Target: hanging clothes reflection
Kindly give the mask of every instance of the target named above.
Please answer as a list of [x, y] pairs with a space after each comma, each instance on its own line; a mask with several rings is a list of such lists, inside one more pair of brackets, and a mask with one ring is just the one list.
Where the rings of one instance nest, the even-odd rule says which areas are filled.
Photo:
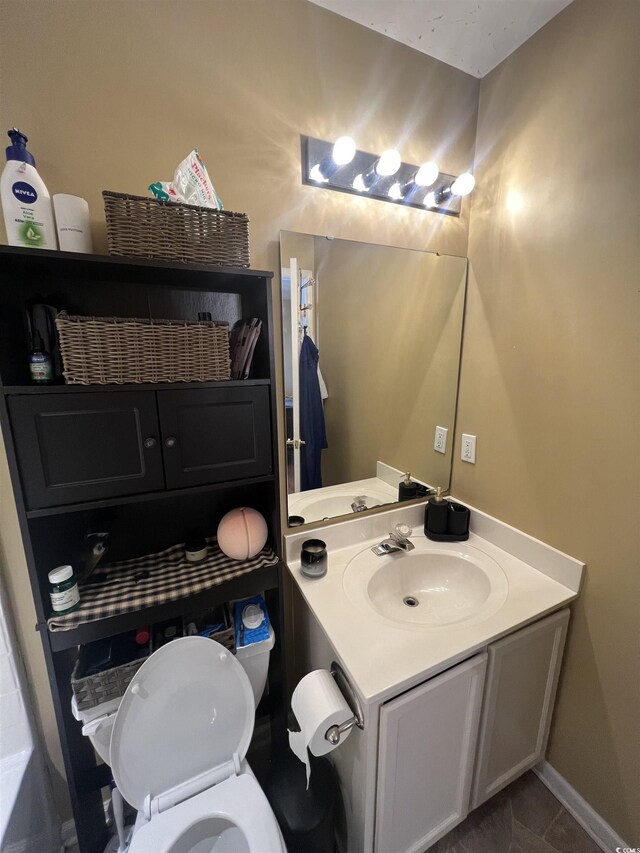
[[303, 491], [322, 487], [321, 459], [322, 451], [328, 447], [318, 366], [319, 362], [319, 351], [305, 328], [300, 350], [299, 364], [300, 412], [300, 436], [304, 443], [301, 449], [301, 487]]

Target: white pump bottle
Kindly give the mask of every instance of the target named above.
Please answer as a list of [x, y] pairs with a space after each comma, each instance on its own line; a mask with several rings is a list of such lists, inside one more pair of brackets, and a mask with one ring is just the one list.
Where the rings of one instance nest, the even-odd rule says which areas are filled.
[[33, 248], [50, 249], [57, 249], [57, 238], [50, 195], [35, 167], [35, 158], [26, 148], [27, 137], [15, 128], [7, 132], [12, 142], [6, 149], [7, 162], [0, 178], [0, 198], [2, 206], [9, 245]]

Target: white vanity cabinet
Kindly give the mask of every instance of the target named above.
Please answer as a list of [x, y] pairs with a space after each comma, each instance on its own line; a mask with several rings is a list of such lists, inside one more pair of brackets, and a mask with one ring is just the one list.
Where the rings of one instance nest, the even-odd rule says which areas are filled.
[[507, 636], [488, 647], [488, 662], [473, 789], [472, 809], [481, 804], [542, 759], [546, 748], [569, 618], [569, 610], [565, 609]]
[[375, 847], [376, 853], [404, 853], [422, 851], [444, 835], [465, 817], [469, 808], [469, 799], [487, 658], [484, 652], [382, 705], [380, 710]]

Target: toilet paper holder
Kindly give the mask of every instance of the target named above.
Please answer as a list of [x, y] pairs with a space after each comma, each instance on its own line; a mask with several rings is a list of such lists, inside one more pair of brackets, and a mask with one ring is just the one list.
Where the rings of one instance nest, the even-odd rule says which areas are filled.
[[347, 703], [353, 715], [350, 719], [339, 725], [330, 726], [325, 733], [325, 739], [334, 746], [339, 744], [343, 733], [351, 729], [354, 725], [361, 729], [364, 729], [364, 718], [361, 705], [350, 684], [343, 669], [337, 661], [332, 661], [331, 665], [330, 672]]

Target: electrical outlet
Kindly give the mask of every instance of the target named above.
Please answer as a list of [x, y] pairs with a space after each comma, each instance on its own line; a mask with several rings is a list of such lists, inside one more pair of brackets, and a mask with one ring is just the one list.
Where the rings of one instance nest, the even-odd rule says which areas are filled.
[[434, 450], [443, 454], [446, 454], [446, 449], [448, 429], [440, 426], [436, 426], [435, 433], [434, 446]]
[[468, 434], [462, 434], [461, 447], [461, 459], [463, 461], [475, 464], [476, 460], [476, 436]]

